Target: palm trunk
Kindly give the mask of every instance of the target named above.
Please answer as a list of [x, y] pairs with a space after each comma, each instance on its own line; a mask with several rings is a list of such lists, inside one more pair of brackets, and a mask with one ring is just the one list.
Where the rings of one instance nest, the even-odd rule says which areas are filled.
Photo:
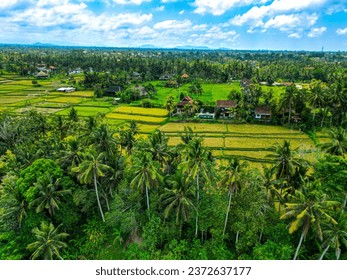
[[302, 232], [299, 243], [296, 250], [293, 260], [296, 260], [297, 257], [299, 252], [300, 248], [301, 247], [304, 236], [304, 232]]
[[197, 183], [196, 189], [197, 203], [196, 207], [197, 211], [196, 209], [197, 215], [196, 214], [196, 219], [195, 223], [196, 221], [195, 237], [199, 236], [198, 235], [198, 218], [199, 202], [200, 198], [199, 197], [199, 174], [197, 174], [196, 179], [196, 185]]
[[237, 231], [235, 243], [235, 246], [238, 242], [239, 238], [239, 231]]
[[100, 212], [103, 222], [105, 222], [105, 220], [103, 212], [101, 206], [98, 192], [97, 181], [96, 172], [94, 168], [93, 172], [94, 180], [94, 184], [96, 196], [98, 205]]
[[232, 192], [230, 190], [229, 195], [229, 197], [228, 208], [227, 208], [225, 220], [223, 232], [223, 237], [225, 234], [226, 228], [228, 220], [229, 212], [230, 212], [230, 208], [232, 196]]
[[330, 247], [330, 243], [325, 249], [319, 259], [320, 260], [322, 260], [326, 253], [329, 249]]
[[262, 238], [263, 233], [263, 229], [260, 233], [259, 239], [259, 243], [260, 243]]
[[148, 211], [150, 208], [149, 195], [148, 188], [146, 185], [146, 193], [147, 207]]
[[321, 126], [322, 128], [325, 118], [325, 116], [323, 112], [321, 123], [320, 127]]
[[345, 197], [345, 198], [343, 203], [341, 212], [344, 213], [346, 207], [347, 201], [347, 192], [346, 190]]

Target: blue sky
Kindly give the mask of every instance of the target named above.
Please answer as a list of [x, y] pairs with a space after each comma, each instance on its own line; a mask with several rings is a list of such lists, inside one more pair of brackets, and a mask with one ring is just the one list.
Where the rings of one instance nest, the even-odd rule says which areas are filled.
[[206, 46], [212, 48], [222, 48], [256, 50], [260, 49], [283, 50], [321, 50], [322, 46], [326, 50], [341, 50], [347, 51], [347, 0], [190, 0], [186, 1], [178, 0], [105, 0], [99, 1], [87, 0], [0, 0], [0, 43], [11, 43], [28, 44], [38, 42], [62, 45], [83, 46], [135, 47], [147, 44], [163, 47], [172, 47], [188, 45], [193, 46]]

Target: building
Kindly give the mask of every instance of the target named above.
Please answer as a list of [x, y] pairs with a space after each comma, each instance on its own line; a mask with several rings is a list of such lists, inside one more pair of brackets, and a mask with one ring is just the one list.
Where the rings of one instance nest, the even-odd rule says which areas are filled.
[[75, 91], [75, 88], [71, 87], [60, 87], [62, 88], [58, 88], [57, 91], [62, 92], [71, 92]]
[[184, 96], [178, 104], [177, 102], [177, 109], [176, 114], [180, 114], [179, 115], [183, 113], [183, 110], [186, 105], [189, 105], [191, 107], [193, 104], [193, 99], [191, 97], [187, 96], [185, 96], [185, 98]]
[[117, 93], [122, 91], [123, 89], [123, 87], [119, 85], [114, 85], [109, 87], [104, 90], [104, 95], [107, 96], [115, 96], [116, 94]]
[[222, 118], [230, 118], [234, 117], [234, 112], [232, 111], [236, 108], [237, 104], [235, 101], [229, 100], [217, 100], [216, 105], [217, 110], [219, 110], [219, 117]]
[[196, 118], [205, 119], [214, 119], [215, 117], [215, 113], [201, 112], [202, 113], [198, 113], [196, 116]]
[[270, 121], [271, 117], [272, 116], [271, 111], [268, 107], [264, 106], [259, 106], [257, 107], [256, 107], [254, 112], [255, 114], [255, 119], [258, 120], [266, 121]]
[[47, 79], [49, 76], [49, 74], [43, 71], [41, 71], [39, 72], [34, 76], [38, 79]]

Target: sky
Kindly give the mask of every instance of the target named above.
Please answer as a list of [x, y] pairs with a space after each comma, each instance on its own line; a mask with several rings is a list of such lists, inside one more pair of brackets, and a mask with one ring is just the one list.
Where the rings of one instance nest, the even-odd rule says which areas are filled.
[[202, 46], [215, 49], [222, 48], [249, 50], [299, 50], [320, 51], [324, 47], [324, 51], [347, 51], [347, 0], [186, 0], [105, 0], [99, 1], [85, 0], [0, 0], [0, 43], [29, 44], [37, 42], [68, 46], [136, 47], [147, 45], [168, 48], [180, 46]]

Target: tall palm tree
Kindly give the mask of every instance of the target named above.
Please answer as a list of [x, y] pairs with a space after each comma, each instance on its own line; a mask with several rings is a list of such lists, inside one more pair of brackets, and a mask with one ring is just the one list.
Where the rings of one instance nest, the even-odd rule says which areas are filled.
[[221, 180], [219, 182], [219, 186], [227, 189], [228, 193], [228, 204], [226, 212], [224, 225], [223, 234], [224, 235], [226, 230], [231, 203], [233, 193], [237, 194], [238, 189], [241, 187], [242, 183], [245, 179], [245, 175], [244, 170], [246, 166], [247, 168], [247, 163], [241, 162], [237, 156], [230, 158], [228, 163], [220, 169], [222, 176]]
[[108, 125], [106, 124], [101, 124], [100, 126], [96, 127], [93, 131], [90, 136], [90, 140], [94, 145], [96, 149], [96, 151], [100, 153], [105, 152], [107, 156], [108, 155], [112, 155], [116, 152], [117, 148], [117, 143], [115, 137], [113, 136], [116, 131], [110, 129]]
[[284, 140], [283, 144], [277, 143], [273, 146], [269, 148], [269, 152], [270, 151], [274, 153], [266, 156], [270, 158], [274, 161], [275, 166], [276, 170], [276, 178], [279, 179], [281, 178], [287, 180], [287, 182], [290, 182], [291, 178], [295, 171], [295, 167], [300, 167], [301, 165], [305, 165], [305, 161], [297, 157], [296, 156], [298, 148], [295, 149], [291, 149], [290, 141]]
[[327, 130], [331, 142], [325, 143], [321, 145], [322, 150], [323, 150], [330, 154], [344, 157], [347, 152], [347, 135], [346, 130], [340, 127], [338, 128], [332, 128], [328, 130]]
[[149, 191], [150, 189], [155, 186], [162, 182], [163, 178], [159, 172], [158, 163], [154, 161], [149, 153], [143, 152], [139, 152], [134, 154], [132, 158], [131, 172], [133, 173], [133, 178], [130, 184], [131, 187], [135, 188], [140, 189], [141, 192], [145, 191], [146, 195], [147, 210], [150, 210]]
[[69, 190], [64, 190], [60, 189], [61, 178], [55, 180], [51, 175], [47, 174], [47, 175], [37, 182], [35, 185], [39, 191], [39, 197], [32, 201], [28, 206], [31, 207], [37, 205], [36, 210], [37, 213], [41, 212], [45, 209], [47, 209], [50, 215], [50, 216], [54, 216], [56, 208], [59, 210], [60, 198], [72, 192]]
[[283, 214], [279, 219], [286, 219], [293, 218], [289, 227], [289, 233], [291, 234], [301, 228], [301, 233], [299, 242], [293, 259], [296, 260], [303, 241], [312, 226], [314, 229], [319, 239], [322, 240], [323, 236], [321, 226], [322, 219], [326, 219], [327, 223], [338, 224], [327, 212], [328, 209], [334, 206], [338, 205], [338, 203], [334, 201], [330, 201], [326, 200], [326, 195], [321, 192], [311, 183], [307, 182], [302, 188], [301, 190], [296, 190], [294, 195], [291, 196], [293, 202], [286, 203]]
[[308, 100], [309, 104], [313, 107], [313, 122], [315, 121], [316, 109], [321, 109], [321, 108], [325, 103], [325, 94], [326, 88], [324, 84], [319, 80], [314, 80], [310, 83], [309, 90]]
[[104, 153], [97, 154], [95, 151], [91, 150], [85, 156], [82, 162], [76, 167], [71, 170], [76, 173], [77, 173], [77, 177], [81, 183], [89, 184], [93, 182], [97, 201], [101, 217], [104, 222], [105, 222], [104, 216], [99, 197], [98, 184], [98, 177], [105, 177], [105, 172], [111, 168], [107, 165], [102, 162], [106, 158]]
[[320, 260], [322, 260], [327, 252], [330, 248], [334, 248], [335, 250], [336, 259], [338, 260], [340, 258], [341, 252], [341, 242], [347, 249], [347, 222], [346, 215], [342, 214], [341, 214], [338, 220], [338, 224], [329, 224], [327, 225], [327, 229], [323, 230], [323, 237], [325, 237], [325, 239], [322, 245], [323, 251], [319, 259]]
[[169, 117], [172, 118], [172, 113], [176, 106], [175, 101], [174, 103], [174, 98], [172, 95], [168, 96], [165, 104], [166, 111], [167, 110], [169, 113]]
[[69, 141], [63, 141], [64, 149], [62, 149], [61, 154], [59, 161], [64, 167], [74, 168], [74, 167], [78, 166], [82, 159], [82, 148], [80, 144], [81, 144], [79, 139], [73, 138], [71, 138], [67, 140]]
[[186, 180], [182, 174], [178, 172], [166, 181], [170, 188], [165, 188], [164, 192], [161, 196], [161, 202], [165, 208], [164, 213], [164, 218], [168, 218], [171, 213], [174, 212], [176, 224], [180, 226], [180, 235], [182, 231], [183, 222], [187, 222], [189, 219], [191, 210], [195, 208], [193, 200], [194, 198], [194, 191], [191, 185], [191, 183]]
[[32, 231], [38, 241], [31, 243], [26, 247], [31, 251], [34, 251], [32, 255], [31, 254], [31, 259], [37, 259], [41, 258], [47, 260], [52, 260], [55, 256], [62, 260], [62, 258], [60, 254], [60, 250], [67, 247], [67, 244], [65, 242], [61, 241], [70, 235], [66, 233], [59, 233], [60, 225], [55, 229], [54, 226], [51, 222], [49, 225], [42, 221], [40, 228], [35, 227]]
[[188, 175], [186, 176], [195, 180], [196, 184], [196, 207], [197, 211], [196, 220], [196, 227], [195, 234], [197, 237], [198, 231], [198, 217], [199, 213], [200, 191], [200, 176], [204, 178], [207, 182], [211, 182], [214, 178], [214, 170], [212, 166], [211, 158], [208, 149], [202, 146], [202, 138], [196, 138], [192, 140], [183, 148], [181, 156], [181, 162], [178, 168]]

